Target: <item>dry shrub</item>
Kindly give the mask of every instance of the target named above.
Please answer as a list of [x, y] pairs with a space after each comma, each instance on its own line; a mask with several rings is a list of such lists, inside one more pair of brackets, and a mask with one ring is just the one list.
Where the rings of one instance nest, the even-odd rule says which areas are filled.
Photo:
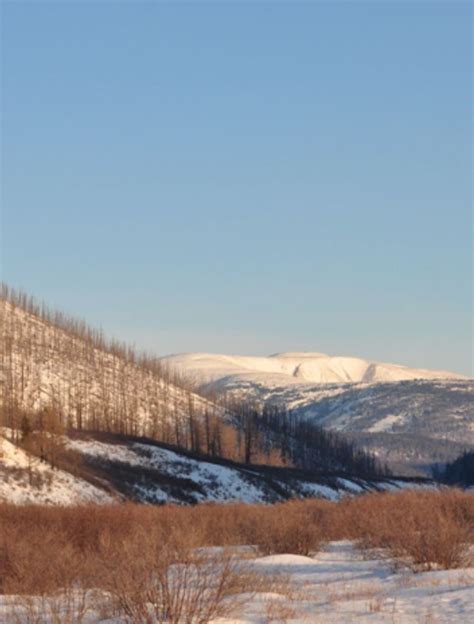
[[307, 556], [311, 553], [319, 550], [325, 540], [321, 527], [311, 516], [304, 502], [292, 502], [263, 509], [258, 520], [257, 544], [261, 553], [266, 555], [287, 553]]
[[469, 550], [472, 539], [472, 527], [467, 526], [452, 510], [434, 507], [430, 508], [424, 505], [410, 509], [398, 525], [394, 527], [388, 537], [388, 550], [397, 561], [408, 563], [410, 567], [416, 571], [421, 570], [429, 570], [436, 566], [445, 569], [461, 567], [469, 563]]
[[298, 615], [298, 611], [295, 606], [290, 602], [286, 601], [284, 597], [276, 596], [265, 601], [265, 607], [264, 611], [265, 615], [265, 621], [274, 624], [286, 624], [291, 619], [295, 619]]
[[474, 540], [474, 496], [455, 490], [443, 490], [441, 491], [407, 491], [394, 494], [373, 494], [351, 501], [348, 506], [352, 513], [352, 529], [349, 536], [358, 540], [361, 549], [383, 549], [396, 563], [408, 565], [414, 572], [438, 568], [447, 569], [461, 567], [469, 563], [469, 553]]
[[292, 501], [271, 505], [254, 505], [242, 504], [220, 505], [205, 505], [194, 508], [193, 523], [202, 527], [202, 535], [205, 544], [226, 546], [245, 545], [257, 546], [260, 551], [265, 554], [287, 553], [307, 555], [318, 550], [327, 539], [328, 531], [326, 516], [332, 504], [326, 501], [308, 500], [306, 501]]
[[169, 623], [203, 624], [213, 618], [227, 615], [236, 609], [241, 603], [240, 595], [250, 591], [251, 585], [246, 582], [242, 563], [224, 550], [197, 548], [196, 538], [187, 531], [176, 527], [166, 536], [160, 532], [153, 534], [138, 531], [132, 538], [125, 541], [103, 543], [101, 549], [101, 560], [104, 564], [102, 574], [104, 588], [112, 598], [112, 608], [115, 613], [125, 615], [129, 622], [148, 624]]
[[1, 579], [3, 591], [8, 594], [16, 594], [10, 602], [10, 620], [20, 622], [48, 622], [52, 624], [80, 624], [93, 606], [93, 592], [88, 590], [86, 582], [92, 561], [83, 553], [77, 553], [63, 532], [43, 534], [37, 527], [30, 527], [28, 535], [20, 535], [15, 526], [2, 533], [3, 542], [1, 549], [0, 567], [3, 571]]
[[[437, 567], [450, 568], [465, 565], [474, 539], [474, 495], [457, 490], [445, 489], [440, 491], [411, 491], [365, 495], [336, 503], [316, 500], [296, 501], [274, 505], [205, 505], [193, 507], [164, 506], [159, 508], [129, 504], [102, 506], [91, 505], [66, 508], [0, 505], [0, 593], [20, 596], [25, 611], [30, 611], [32, 623], [36, 607], [57, 622], [80, 622], [81, 615], [93, 608], [94, 594], [112, 596], [114, 608], [134, 621], [144, 621], [149, 610], [155, 618], [164, 613], [199, 613], [221, 612], [235, 601], [233, 596], [259, 584], [245, 575], [229, 552], [243, 545], [255, 545], [263, 553], [290, 553], [307, 555], [319, 549], [326, 541], [345, 539], [357, 541], [364, 550], [377, 549], [416, 571]], [[237, 577], [239, 571], [246, 580], [239, 585]]]

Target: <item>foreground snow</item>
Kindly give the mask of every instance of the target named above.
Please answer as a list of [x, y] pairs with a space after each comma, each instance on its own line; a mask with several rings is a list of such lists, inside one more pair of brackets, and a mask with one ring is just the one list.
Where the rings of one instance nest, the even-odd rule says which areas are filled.
[[[350, 622], [403, 624], [436, 623], [453, 623], [460, 624], [474, 621], [474, 568], [416, 574], [404, 571], [394, 572], [387, 561], [379, 559], [363, 559], [350, 542], [336, 542], [328, 545], [326, 549], [313, 557], [284, 554], [251, 559], [248, 563], [251, 569], [268, 582], [267, 587], [263, 582], [262, 589], [249, 596], [245, 607], [233, 617], [213, 620], [214, 624], [263, 624], [273, 622], [346, 624]], [[0, 597], [0, 623], [10, 623], [11, 606], [14, 597]], [[125, 621], [117, 617], [101, 619], [97, 611], [91, 610], [83, 621], [88, 623], [97, 622], [120, 624]], [[244, 549], [244, 553], [248, 555], [249, 549]]]
[[[349, 542], [331, 543], [323, 552], [312, 558], [293, 555], [276, 555], [257, 559], [253, 565], [265, 574], [289, 574], [294, 585], [293, 594], [297, 598], [291, 601], [280, 595], [273, 596], [273, 603], [280, 604], [282, 611], [287, 610], [289, 622], [321, 622], [344, 624], [355, 621], [372, 623], [389, 622], [393, 624], [438, 623], [461, 623], [474, 621], [474, 568], [455, 570], [428, 572], [416, 575], [410, 572], [394, 572], [387, 561], [376, 559], [364, 560]], [[248, 608], [243, 618], [226, 621], [236, 623], [263, 624], [268, 607], [268, 597], [257, 597]], [[279, 611], [275, 606], [270, 606], [275, 612]]]

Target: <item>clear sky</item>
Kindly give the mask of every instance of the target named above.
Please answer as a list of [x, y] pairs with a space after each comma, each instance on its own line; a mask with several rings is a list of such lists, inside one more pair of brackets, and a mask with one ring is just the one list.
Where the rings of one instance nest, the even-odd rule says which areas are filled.
[[470, 2], [201, 2], [26, 2], [2, 0], [2, 278], [122, 338], [159, 353], [201, 351], [263, 354], [286, 350], [312, 350], [470, 373], [472, 359], [472, 6]]

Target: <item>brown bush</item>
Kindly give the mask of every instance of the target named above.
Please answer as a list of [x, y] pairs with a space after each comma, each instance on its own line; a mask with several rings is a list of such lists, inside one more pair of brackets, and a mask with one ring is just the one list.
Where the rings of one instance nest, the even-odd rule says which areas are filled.
[[[236, 560], [228, 553], [240, 545], [254, 545], [263, 553], [291, 553], [308, 555], [330, 540], [349, 539], [357, 542], [363, 550], [377, 549], [399, 563], [403, 562], [416, 571], [438, 567], [449, 568], [465, 565], [474, 539], [474, 495], [446, 488], [441, 491], [411, 491], [365, 495], [336, 503], [314, 500], [283, 503], [275, 505], [205, 505], [193, 507], [164, 506], [155, 507], [126, 504], [111, 506], [84, 506], [64, 508], [0, 505], [0, 593], [28, 596], [38, 596], [50, 614], [58, 609], [58, 595], [62, 593], [71, 603], [79, 599], [78, 611], [88, 612], [94, 592], [110, 592], [115, 609], [131, 618], [145, 604], [156, 613], [168, 602], [167, 611], [176, 611], [173, 600], [187, 604], [186, 610], [199, 603], [200, 612], [204, 612], [203, 603], [222, 606], [232, 603], [232, 592], [236, 591]], [[175, 598], [164, 598], [174, 588], [182, 592], [188, 584], [189, 594], [174, 594]], [[221, 585], [208, 583], [212, 568]], [[206, 593], [196, 589], [205, 585], [215, 589]], [[69, 621], [64, 614], [56, 621]]]
[[343, 537], [357, 540], [362, 549], [381, 549], [397, 563], [406, 564], [415, 571], [427, 570], [437, 567], [448, 569], [462, 566], [469, 563], [469, 550], [474, 541], [474, 496], [459, 491], [446, 489], [441, 491], [409, 491], [392, 494], [372, 494], [348, 501], [342, 507], [346, 521], [350, 517], [350, 524], [346, 525]]
[[304, 502], [291, 502], [264, 509], [258, 518], [257, 545], [261, 553], [266, 555], [288, 553], [307, 556], [312, 552], [319, 550], [325, 540], [321, 526], [311, 516]]
[[199, 624], [207, 622], [213, 618], [230, 614], [240, 603], [239, 594], [250, 591], [250, 586], [243, 581], [242, 564], [225, 551], [214, 551], [191, 549], [185, 535], [175, 533], [171, 541], [164, 543], [138, 532], [136, 539], [118, 544], [110, 544], [104, 554], [111, 557], [113, 564], [107, 559], [103, 559], [104, 565], [102, 576], [104, 587], [112, 598], [114, 611], [125, 616], [132, 622], [147, 624], [165, 623], [176, 624], [180, 622]]

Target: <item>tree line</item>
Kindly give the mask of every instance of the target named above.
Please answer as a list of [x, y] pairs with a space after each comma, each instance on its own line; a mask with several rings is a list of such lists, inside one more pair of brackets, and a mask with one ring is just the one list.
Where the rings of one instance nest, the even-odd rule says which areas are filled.
[[466, 487], [474, 486], [474, 450], [465, 451], [465, 452], [453, 461], [448, 463], [442, 468], [435, 466], [433, 470], [433, 476], [438, 480], [450, 485], [458, 485]]

